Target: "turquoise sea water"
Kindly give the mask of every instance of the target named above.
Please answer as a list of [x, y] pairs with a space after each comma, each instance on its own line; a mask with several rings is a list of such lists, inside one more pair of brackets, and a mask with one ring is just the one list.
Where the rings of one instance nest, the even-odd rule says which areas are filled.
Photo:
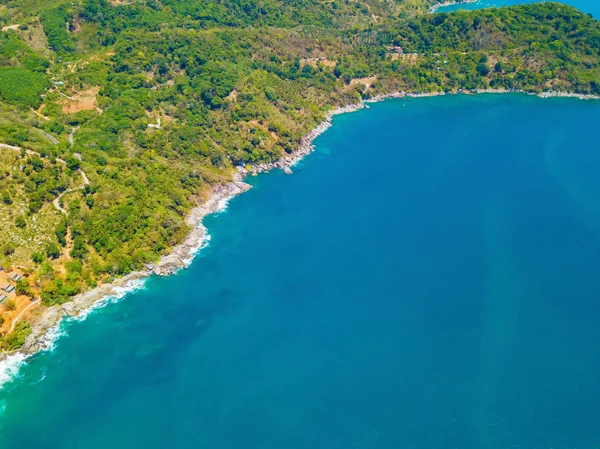
[[525, 448], [592, 449], [600, 445], [600, 349], [598, 260], [600, 253], [600, 154], [598, 144], [599, 102], [508, 94], [391, 100], [334, 119], [334, 126], [316, 140], [316, 150], [290, 177], [277, 172], [250, 179], [256, 188], [232, 200], [227, 211], [205, 220], [213, 239], [188, 270], [170, 278], [151, 278], [142, 290], [91, 314], [85, 322], [68, 324], [54, 351], [38, 355], [0, 393], [0, 445], [1, 449], [199, 448], [222, 449], [446, 448], [485, 449]]
[[[472, 3], [459, 4], [442, 7], [437, 10], [439, 12], [450, 12], [458, 10], [472, 10], [487, 7], [493, 7], [510, 6], [523, 4], [527, 4], [546, 1], [544, 0], [478, 0]], [[564, 3], [573, 6], [586, 13], [592, 14], [595, 18], [600, 19], [600, 0], [564, 0], [560, 3]]]

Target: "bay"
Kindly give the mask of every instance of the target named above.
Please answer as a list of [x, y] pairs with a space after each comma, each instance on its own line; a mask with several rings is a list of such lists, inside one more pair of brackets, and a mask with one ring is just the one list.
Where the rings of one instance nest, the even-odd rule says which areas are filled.
[[600, 153], [597, 146], [600, 102], [508, 94], [388, 100], [352, 114], [336, 116], [332, 127], [315, 141], [316, 150], [287, 176], [278, 171], [251, 179], [254, 189], [232, 200], [227, 210], [204, 220], [212, 239], [188, 269], [170, 278], [153, 278], [121, 301], [91, 313], [86, 321], [68, 323], [54, 350], [34, 357], [0, 392], [0, 439], [2, 449], [197, 448], [225, 449], [376, 448], [594, 448], [600, 440], [600, 350], [598, 259], [600, 252]]

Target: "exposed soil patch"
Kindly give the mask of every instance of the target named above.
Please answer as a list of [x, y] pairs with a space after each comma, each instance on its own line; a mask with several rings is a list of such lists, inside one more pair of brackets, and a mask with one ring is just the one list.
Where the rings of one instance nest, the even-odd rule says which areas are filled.
[[301, 59], [300, 62], [301, 66], [308, 65], [310, 65], [315, 68], [320, 64], [321, 66], [329, 68], [334, 68], [336, 65], [336, 61], [333, 61], [329, 59], [325, 58], [321, 57], [323, 58], [311, 58]]
[[357, 86], [362, 85], [368, 90], [377, 79], [377, 77], [375, 76], [371, 76], [369, 77], [368, 77], [352, 79], [349, 84], [346, 88], [351, 89]]
[[77, 93], [71, 96], [70, 99], [65, 98], [62, 108], [63, 112], [69, 114], [73, 114], [85, 110], [98, 110], [98, 106], [96, 98], [100, 88], [96, 86]]

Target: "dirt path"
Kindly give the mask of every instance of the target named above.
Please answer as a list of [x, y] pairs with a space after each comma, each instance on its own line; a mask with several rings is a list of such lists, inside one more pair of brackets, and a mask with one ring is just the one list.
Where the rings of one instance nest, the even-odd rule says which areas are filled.
[[83, 181], [83, 185], [79, 187], [68, 189], [61, 193], [58, 197], [53, 200], [54, 207], [65, 215], [68, 215], [66, 210], [60, 205], [60, 200], [65, 194], [84, 189], [84, 187], [90, 184], [89, 180], [83, 171], [80, 168], [78, 171], [82, 177]]
[[54, 199], [52, 203], [55, 208], [66, 216], [67, 215], [68, 215], [66, 211], [60, 204], [60, 200], [64, 194], [68, 193], [70, 191], [68, 190], [59, 195], [58, 197]]
[[37, 111], [32, 108], [31, 111], [36, 115], [42, 119], [46, 121], [50, 121], [50, 118], [44, 115], [38, 111]]
[[34, 307], [40, 304], [40, 300], [38, 299], [30, 304], [19, 313], [12, 321], [11, 326], [8, 332], [9, 333], [13, 332], [18, 322], [26, 312], [30, 310]]
[[74, 145], [74, 136], [75, 132], [79, 129], [79, 126], [75, 127], [74, 126], [69, 134], [68, 138], [70, 146], [73, 147]]
[[77, 99], [69, 96], [63, 93], [58, 90], [57, 91], [56, 89], [57, 93], [66, 98], [73, 101], [77, 101]]
[[43, 135], [54, 144], [57, 145], [59, 142], [55, 137], [48, 133], [44, 131], [42, 131]]

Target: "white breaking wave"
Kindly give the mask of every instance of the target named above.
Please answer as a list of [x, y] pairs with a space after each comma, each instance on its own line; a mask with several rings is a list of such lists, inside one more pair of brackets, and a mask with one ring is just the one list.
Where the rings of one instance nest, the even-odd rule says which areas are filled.
[[203, 230], [202, 236], [199, 240], [195, 246], [191, 247], [190, 254], [188, 258], [181, 260], [184, 262], [186, 269], [190, 265], [193, 260], [201, 250], [205, 248], [209, 245], [211, 238], [210, 234], [209, 234], [207, 229], [204, 225], [200, 224], [196, 227]]
[[7, 358], [0, 362], [0, 390], [3, 385], [17, 377], [20, 367], [24, 364], [27, 357], [25, 354], [18, 353], [7, 356]]
[[[128, 294], [141, 289], [144, 287], [145, 283], [148, 278], [144, 277], [145, 278], [139, 278], [128, 281], [125, 286], [115, 286], [113, 289], [113, 293], [104, 297], [97, 301], [90, 307], [83, 310], [77, 315], [66, 319], [67, 322], [72, 321], [84, 321], [89, 315], [91, 313], [96, 310], [104, 307], [108, 305], [117, 303]], [[57, 337], [64, 335], [64, 332], [58, 332]]]
[[[97, 301], [90, 307], [82, 311], [79, 315], [62, 319], [54, 326], [48, 330], [40, 341], [40, 347], [42, 352], [51, 352], [55, 349], [57, 341], [63, 336], [67, 335], [67, 331], [65, 327], [65, 323], [76, 321], [82, 321], [86, 319], [92, 311], [102, 308], [109, 304], [117, 303], [129, 293], [143, 288], [147, 278], [140, 278], [129, 281], [125, 286], [119, 287], [114, 287], [113, 294], [107, 296]], [[17, 378], [21, 367], [26, 363], [30, 355], [19, 353], [15, 353], [10, 355], [0, 363], [0, 390], [7, 383]]]
[[[93, 311], [118, 302], [128, 294], [132, 292], [143, 288], [148, 277], [132, 279], [123, 286], [114, 286], [112, 294], [106, 296], [95, 302], [92, 306], [81, 311], [77, 316], [69, 317], [65, 317], [59, 321], [56, 325], [46, 331], [45, 335], [40, 340], [40, 352], [51, 352], [55, 349], [57, 341], [63, 336], [67, 335], [67, 330], [64, 324], [75, 321], [84, 321]], [[17, 378], [21, 367], [26, 364], [30, 354], [15, 353], [10, 355], [0, 363], [0, 391], [5, 384]], [[206, 228], [202, 223], [197, 226], [203, 229], [202, 237], [197, 244], [190, 252], [190, 257], [183, 261], [186, 267], [189, 266], [198, 253], [209, 245], [211, 237]], [[229, 196], [219, 200], [217, 206], [212, 214], [218, 214], [226, 212], [228, 208], [229, 202], [233, 196]], [[0, 416], [3, 411], [0, 403]], [[45, 378], [45, 374], [37, 383]]]
[[218, 214], [226, 212], [228, 208], [229, 203], [232, 197], [228, 196], [219, 200], [215, 209], [213, 213], [214, 214]]

